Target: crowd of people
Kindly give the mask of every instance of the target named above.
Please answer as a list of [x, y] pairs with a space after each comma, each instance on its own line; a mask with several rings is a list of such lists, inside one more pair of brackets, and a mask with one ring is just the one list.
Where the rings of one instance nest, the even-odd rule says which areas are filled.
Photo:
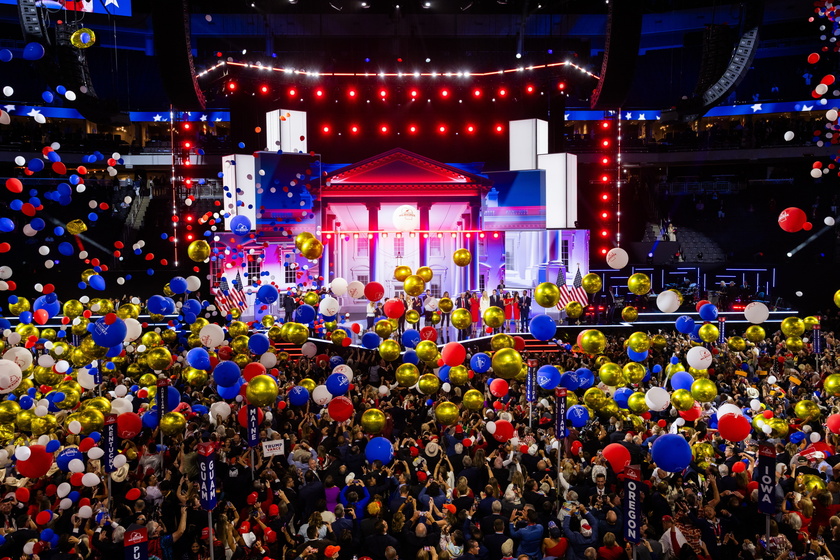
[[[325, 345], [319, 358], [287, 358], [271, 372], [281, 389], [277, 404], [265, 408], [258, 439], [283, 445], [268, 453], [261, 444], [250, 449], [238, 414], [214, 414], [214, 403], [225, 401], [236, 411], [242, 399], [222, 399], [211, 376], [201, 383], [188, 382], [187, 365], [178, 361], [165, 372], [181, 395], [180, 409], [188, 419], [185, 432], [161, 437], [160, 428], [147, 426], [119, 445], [128, 462], [110, 476], [110, 484], [78, 489], [72, 504], [64, 508], [60, 488], [73, 474], [54, 465], [47, 476], [28, 480], [14, 465], [14, 445], [24, 445], [32, 434], [21, 424], [13, 428], [0, 507], [0, 557], [69, 560], [103, 559], [123, 554], [125, 535], [138, 528], [146, 528], [150, 558], [181, 560], [234, 559], [508, 560], [611, 560], [766, 559], [833, 560], [840, 548], [840, 485], [835, 481], [834, 436], [823, 423], [838, 403], [821, 385], [826, 376], [837, 371], [836, 339], [827, 331], [819, 364], [809, 343], [799, 352], [788, 352], [778, 332], [742, 351], [712, 343], [715, 361], [707, 373], [718, 387], [718, 396], [703, 405], [698, 419], [681, 423], [675, 408], [635, 415], [624, 409], [603, 414], [593, 409], [590, 420], [557, 440], [554, 391], [539, 390], [530, 404], [525, 381], [513, 379], [502, 398], [491, 392], [488, 373], [428, 396], [394, 381], [399, 360], [387, 362], [371, 349]], [[769, 436], [757, 429], [742, 441], [724, 441], [716, 429], [716, 410], [728, 402], [754, 415], [755, 399], [789, 425], [789, 435], [769, 440], [776, 446], [775, 513], [766, 531], [764, 516], [758, 515], [755, 473], [757, 444]], [[354, 372], [349, 393], [355, 410], [349, 421], [337, 422], [311, 399], [303, 407], [289, 404], [288, 391], [308, 378], [321, 385], [331, 373], [331, 360], [335, 355]], [[602, 452], [611, 442], [623, 445], [643, 474], [641, 543], [625, 542], [622, 472], [616, 472]], [[602, 356], [589, 356], [560, 345], [555, 352], [521, 354], [565, 371], [597, 367], [605, 360], [626, 363], [625, 338], [611, 335]], [[681, 434], [696, 452], [686, 469], [671, 473], [658, 468], [650, 455], [653, 443], [666, 433]], [[133, 394], [133, 410], [150, 415], [150, 403], [137, 388], [137, 370], [120, 369], [103, 379], [101, 387], [83, 393], [81, 402], [101, 395]], [[644, 365], [655, 374], [639, 388], [666, 385], [664, 367], [694, 345], [685, 335], [666, 333], [667, 347], [653, 349]], [[212, 544], [208, 515], [201, 507], [198, 444], [214, 446], [218, 504], [212, 515]], [[365, 449], [373, 434], [391, 440], [395, 454], [389, 462], [367, 460]], [[56, 429], [47, 435], [66, 449], [81, 444], [60, 411]], [[445, 398], [459, 406], [459, 418], [449, 425], [436, 421], [433, 404]], [[387, 420], [378, 434], [367, 433], [361, 415], [373, 407], [383, 411]], [[821, 417], [802, 422], [793, 409], [798, 401], [808, 398], [821, 406]], [[480, 390], [486, 401], [479, 411], [461, 405], [466, 389]], [[511, 421], [514, 436], [501, 441], [490, 432], [494, 421]], [[107, 477], [100, 460], [88, 458], [84, 470]], [[187, 351], [184, 337], [168, 344], [174, 356]], [[467, 358], [485, 348], [478, 341], [466, 341]], [[802, 475], [815, 475], [820, 482], [803, 485]], [[129, 354], [129, 362], [142, 362], [142, 354]], [[420, 374], [437, 370], [420, 362]], [[822, 453], [806, 449], [820, 441]]]

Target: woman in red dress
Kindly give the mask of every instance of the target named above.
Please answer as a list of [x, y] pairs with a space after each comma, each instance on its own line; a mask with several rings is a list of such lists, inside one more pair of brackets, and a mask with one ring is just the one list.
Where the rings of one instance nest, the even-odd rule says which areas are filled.
[[480, 330], [481, 315], [480, 310], [480, 299], [477, 292], [470, 293], [469, 306], [472, 318], [472, 337], [475, 337]]
[[510, 292], [506, 292], [503, 297], [503, 301], [505, 313], [505, 323], [504, 332], [512, 332], [512, 330], [509, 330], [509, 323], [513, 321], [514, 315], [514, 297]]

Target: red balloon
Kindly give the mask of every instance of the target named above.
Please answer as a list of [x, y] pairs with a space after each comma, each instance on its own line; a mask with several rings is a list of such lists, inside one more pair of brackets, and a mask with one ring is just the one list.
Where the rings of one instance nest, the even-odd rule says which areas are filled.
[[499, 420], [495, 422], [496, 429], [493, 435], [494, 439], [498, 441], [503, 443], [509, 440], [514, 434], [514, 428], [512, 424], [508, 421], [504, 420]]
[[491, 394], [497, 397], [503, 397], [508, 394], [509, 388], [508, 382], [506, 380], [499, 378], [493, 380], [490, 384], [490, 390]]
[[86, 437], [80, 442], [79, 446], [79, 450], [86, 453], [96, 445], [96, 443], [94, 439], [90, 437]]
[[30, 492], [28, 488], [23, 487], [19, 488], [15, 491], [15, 496], [18, 501], [25, 503], [29, 502], [30, 496]]
[[19, 179], [15, 178], [8, 178], [5, 184], [7, 189], [13, 193], [21, 193], [23, 189], [23, 184]]
[[405, 313], [405, 306], [402, 300], [396, 299], [388, 299], [383, 306], [383, 310], [387, 318], [398, 318]]
[[711, 303], [709, 300], [705, 300], [705, 299], [697, 302], [695, 307], [697, 312], [699, 312], [700, 309], [703, 305]]
[[381, 283], [375, 282], [369, 282], [364, 288], [364, 294], [367, 299], [371, 301], [378, 301], [384, 297], [385, 292], [384, 288]]
[[630, 465], [631, 457], [629, 450], [624, 446], [618, 443], [612, 443], [603, 448], [603, 455], [609, 463], [613, 471], [618, 474], [623, 473], [626, 467]]
[[809, 64], [816, 64], [820, 59], [820, 55], [817, 53], [812, 53], [808, 55], [807, 60]]
[[514, 349], [519, 352], [520, 352], [524, 351], [525, 347], [525, 339], [520, 336], [515, 336], [513, 337], [514, 343]]
[[763, 411], [762, 414], [766, 419], [769, 419], [773, 417], [773, 411], [768, 409]]
[[702, 409], [699, 403], [695, 402], [692, 408], [686, 411], [680, 411], [678, 415], [688, 422], [695, 421], [700, 417], [702, 413]]
[[37, 309], [33, 314], [33, 317], [38, 324], [43, 325], [50, 319], [49, 314], [46, 309]]
[[361, 330], [361, 325], [358, 323], [354, 323], [351, 325], [351, 329], [355, 334], [359, 334]]
[[778, 218], [778, 222], [780, 226], [784, 231], [792, 233], [802, 230], [807, 221], [807, 214], [802, 210], [795, 207], [789, 207], [781, 212]]
[[141, 494], [141, 492], [139, 488], [131, 488], [126, 494], [126, 499], [130, 501], [134, 501], [140, 498]]
[[221, 346], [217, 353], [218, 357], [222, 360], [229, 360], [233, 355], [233, 349], [229, 346]]
[[466, 357], [466, 350], [464, 346], [457, 342], [448, 342], [443, 348], [441, 352], [441, 357], [445, 365], [449, 365], [451, 368], [462, 364]]
[[73, 486], [77, 486], [77, 487], [82, 485], [82, 479], [85, 473], [77, 472], [70, 475], [70, 484]]
[[332, 399], [328, 405], [328, 411], [331, 418], [338, 422], [343, 422], [349, 419], [352, 415], [354, 411], [354, 407], [352, 402], [348, 397], [340, 396]]
[[438, 332], [434, 327], [430, 326], [425, 326], [419, 330], [420, 334], [421, 340], [428, 340], [436, 343], [438, 336]]
[[51, 484], [49, 485], [48, 485], [45, 491], [48, 496], [53, 496], [56, 494], [57, 490], [57, 486], [55, 484]]
[[246, 381], [250, 381], [254, 377], [266, 374], [266, 369], [264, 365], [259, 362], [251, 362], [246, 365], [243, 371], [243, 375]]
[[740, 473], [745, 471], [746, 470], [746, 466], [743, 462], [739, 461], [733, 465], [732, 470], [733, 473]]
[[[248, 415], [247, 406], [242, 406], [237, 413], [237, 418], [239, 423], [243, 428], [247, 428], [248, 424]], [[257, 408], [258, 421], [258, 425], [262, 423], [264, 418], [264, 414], [261, 408]]]
[[29, 448], [31, 453], [29, 458], [25, 461], [17, 461], [15, 465], [18, 472], [25, 477], [32, 479], [38, 478], [47, 474], [53, 462], [53, 455], [46, 452], [45, 446], [41, 445], [30, 445]]
[[840, 433], [840, 414], [834, 414], [827, 417], [826, 424], [830, 431], [835, 434]]
[[45, 510], [38, 513], [35, 519], [37, 525], [45, 525], [49, 523], [52, 519], [52, 514], [49, 510]]
[[725, 439], [734, 442], [744, 441], [751, 431], [751, 426], [750, 422], [746, 417], [730, 413], [724, 415], [718, 419], [718, 430], [721, 436]]
[[757, 490], [759, 486], [759, 482], [757, 480], [753, 480], [748, 483], [748, 495], [750, 495], [751, 494], [753, 490]]
[[117, 418], [117, 432], [120, 438], [125, 439], [133, 439], [142, 431], [142, 422], [141, 418], [137, 413], [131, 412], [123, 412]]

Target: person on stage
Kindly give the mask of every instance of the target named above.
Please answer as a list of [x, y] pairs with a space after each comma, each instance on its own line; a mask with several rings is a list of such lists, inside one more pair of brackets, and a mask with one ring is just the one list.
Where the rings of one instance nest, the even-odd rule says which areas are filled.
[[481, 327], [480, 299], [477, 292], [470, 293], [469, 306], [472, 318], [472, 338], [476, 337], [480, 333]]
[[527, 290], [524, 290], [522, 296], [519, 301], [520, 321], [520, 332], [528, 332], [532, 300]]

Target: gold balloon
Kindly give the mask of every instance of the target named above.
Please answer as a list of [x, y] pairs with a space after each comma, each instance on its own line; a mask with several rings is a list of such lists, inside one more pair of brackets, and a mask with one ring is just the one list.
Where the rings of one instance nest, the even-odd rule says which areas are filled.
[[472, 316], [469, 310], [461, 308], [453, 310], [450, 317], [451, 323], [456, 329], [468, 329], [472, 324]]
[[411, 363], [404, 363], [397, 367], [395, 373], [395, 377], [398, 384], [403, 387], [410, 387], [417, 383], [420, 376], [417, 366]]
[[707, 369], [697, 369], [689, 366], [688, 371], [695, 379], [709, 379], [709, 373]]
[[234, 338], [247, 335], [249, 331], [248, 325], [246, 323], [239, 321], [234, 321], [229, 324], [228, 330], [228, 335]]
[[522, 358], [519, 352], [512, 348], [504, 348], [494, 353], [491, 360], [491, 366], [495, 375], [504, 379], [510, 379], [515, 377], [521, 370], [523, 363]]
[[833, 297], [834, 304], [838, 307], [840, 307], [840, 290], [839, 290], [837, 291], [836, 291]]
[[457, 366], [453, 367], [449, 370], [449, 383], [453, 386], [462, 385], [468, 382], [469, 378], [469, 371], [466, 366], [462, 365]]
[[805, 324], [803, 320], [797, 317], [786, 317], [781, 324], [781, 329], [785, 336], [790, 337], [796, 336], [797, 337], [801, 336], [805, 330]]
[[208, 372], [190, 367], [182, 374], [184, 378], [191, 386], [203, 386], [207, 382], [208, 378]]
[[633, 294], [640, 295], [644, 295], [651, 291], [651, 282], [648, 276], [642, 273], [635, 273], [628, 278], [628, 282], [627, 284], [629, 289]]
[[[63, 410], [70, 410], [80, 403], [81, 396], [81, 392], [70, 388], [62, 388], [61, 391], [66, 397], [61, 401], [54, 404], [59, 408]], [[108, 410], [110, 413], [110, 402], [108, 405]]]
[[[22, 410], [18, 412], [15, 419], [15, 423], [20, 430], [25, 431], [30, 431], [32, 419], [36, 417], [33, 409], [28, 409], [26, 410]], [[70, 419], [68, 416], [68, 420]]]
[[794, 407], [794, 411], [797, 417], [807, 422], [818, 419], [820, 415], [820, 410], [818, 405], [813, 401], [805, 399], [797, 402]]
[[403, 286], [406, 293], [410, 296], [415, 297], [421, 294], [426, 288], [426, 281], [419, 275], [415, 274], [407, 277], [404, 281]]
[[95, 408], [88, 408], [88, 409], [78, 412], [78, 419], [82, 426], [82, 431], [84, 434], [88, 434], [92, 432], [101, 430], [104, 425], [104, 416], [102, 412]]
[[279, 391], [277, 383], [274, 378], [268, 375], [257, 375], [248, 382], [245, 396], [248, 403], [257, 406], [268, 406], [274, 404], [277, 398]]
[[17, 302], [8, 304], [8, 308], [9, 312], [14, 315], [20, 315], [22, 312], [31, 310], [31, 305], [28, 299], [24, 297], [18, 297]]
[[161, 332], [161, 336], [164, 342], [168, 344], [171, 344], [177, 341], [178, 337], [178, 333], [173, 329], [169, 328]]
[[203, 262], [210, 257], [211, 252], [211, 248], [207, 241], [203, 240], [196, 240], [191, 242], [187, 249], [187, 254], [190, 259], [195, 262]]
[[813, 474], [804, 474], [806, 475], [797, 476], [795, 483], [795, 489], [799, 492], [815, 493], [826, 489], [826, 483], [821, 477]]
[[430, 319], [429, 319], [432, 325], [435, 325], [441, 322], [441, 316], [439, 312], [435, 312], [430, 315]]
[[622, 309], [621, 315], [623, 320], [627, 322], [634, 322], [638, 319], [639, 315], [638, 311], [635, 307], [627, 306]]
[[582, 350], [587, 353], [594, 355], [603, 353], [606, 347], [607, 340], [604, 334], [600, 331], [596, 329], [588, 329], [581, 333], [578, 338], [578, 342]]
[[711, 379], [697, 379], [692, 383], [691, 390], [691, 394], [694, 399], [700, 402], [710, 402], [717, 396], [718, 392], [716, 385]]
[[429, 340], [423, 340], [415, 346], [415, 351], [419, 359], [424, 362], [429, 362], [436, 358], [438, 352], [436, 344]]
[[312, 233], [304, 231], [300, 233], [295, 236], [295, 247], [300, 250], [302, 249], [304, 242], [309, 240], [316, 239]]
[[323, 252], [323, 245], [318, 239], [308, 239], [302, 243], [300, 251], [304, 257], [310, 260], [314, 260], [321, 257]]
[[245, 335], [240, 335], [234, 337], [231, 341], [230, 346], [235, 352], [240, 353], [248, 353], [250, 352], [248, 344], [249, 342], [249, 337]]
[[484, 324], [488, 327], [497, 328], [503, 326], [505, 319], [505, 311], [496, 306], [491, 306], [486, 309], [483, 314], [483, 318]]
[[420, 276], [424, 282], [431, 282], [433, 278], [434, 274], [433, 270], [429, 266], [424, 266], [417, 269], [414, 275]]
[[40, 338], [39, 329], [35, 325], [31, 324], [25, 324], [21, 323], [16, 326], [15, 331], [16, 333], [20, 334], [22, 339], [27, 339], [31, 337]]
[[342, 345], [344, 340], [347, 338], [347, 332], [341, 329], [333, 330], [330, 334], [330, 340], [336, 345]]
[[608, 386], [618, 386], [624, 384], [623, 372], [620, 365], [613, 363], [606, 363], [600, 367], [598, 374], [601, 382]]
[[438, 422], [445, 425], [450, 425], [456, 422], [459, 416], [459, 409], [453, 402], [445, 401], [438, 404], [435, 408], [435, 416]]
[[41, 436], [52, 432], [57, 426], [57, 420], [55, 416], [51, 415], [40, 417], [35, 416], [31, 421], [30, 428], [33, 436]]
[[288, 352], [282, 351], [277, 354], [277, 356], [278, 362], [282, 363], [287, 362], [290, 358], [290, 356]]
[[396, 267], [394, 271], [394, 277], [397, 281], [402, 282], [412, 275], [412, 271], [410, 267], [405, 265], [401, 265]]
[[13, 423], [8, 423], [4, 424], [0, 424], [0, 442], [4, 443], [10, 443], [15, 435], [15, 427]]
[[388, 339], [389, 340], [383, 340], [378, 349], [381, 357], [386, 361], [393, 361], [400, 357], [400, 345], [396, 341]]
[[407, 322], [411, 324], [415, 324], [419, 322], [420, 318], [420, 314], [417, 310], [411, 309], [406, 312], [405, 316]]
[[471, 389], [464, 393], [462, 401], [465, 408], [472, 411], [476, 411], [481, 410], [484, 406], [484, 397], [481, 392], [475, 389]]
[[746, 348], [746, 342], [743, 338], [736, 336], [732, 336], [727, 339], [727, 344], [729, 348], [737, 352], [743, 352]]
[[163, 415], [160, 420], [160, 430], [166, 435], [173, 436], [184, 432], [186, 425], [186, 418], [179, 412], [171, 411], [173, 412], [168, 412]]
[[814, 327], [820, 324], [820, 320], [816, 317], [812, 316], [808, 316], [803, 319], [803, 322], [805, 326], [806, 330], [813, 330]]
[[381, 432], [385, 425], [386, 421], [386, 415], [380, 410], [372, 407], [364, 412], [361, 419], [361, 424], [366, 433], [371, 434], [377, 434]]
[[288, 333], [288, 339], [291, 343], [299, 346], [305, 343], [309, 337], [309, 330], [307, 326], [299, 323], [291, 323]]
[[718, 327], [710, 323], [708, 323], [701, 326], [698, 331], [698, 336], [705, 342], [709, 343], [714, 342], [719, 338], [720, 334]]
[[276, 321], [274, 316], [272, 315], [266, 315], [261, 319], [261, 323], [264, 327], [269, 328], [273, 327]]
[[652, 346], [657, 350], [664, 350], [667, 346], [667, 340], [665, 336], [660, 334], [652, 336]]
[[552, 308], [556, 306], [560, 299], [560, 289], [554, 284], [550, 282], [545, 282], [538, 284], [534, 291], [534, 301], [540, 306], [544, 308]]
[[158, 332], [150, 331], [143, 334], [140, 338], [140, 343], [146, 346], [147, 349], [162, 345], [162, 338]]
[[504, 333], [496, 333], [491, 339], [491, 349], [494, 351], [500, 350], [504, 348], [515, 348], [515, 342], [512, 336]]
[[156, 385], [157, 380], [157, 376], [152, 373], [145, 373], [139, 378], [138, 383], [141, 387], [150, 387]]
[[785, 341], [786, 348], [791, 352], [796, 353], [802, 351], [804, 347], [804, 343], [801, 337], [797, 336], [789, 336]]
[[649, 336], [643, 332], [634, 332], [627, 338], [627, 345], [632, 351], [641, 353], [642, 352], [646, 352], [650, 349], [652, 342]]
[[440, 380], [435, 374], [428, 373], [421, 376], [418, 381], [418, 390], [425, 395], [430, 395], [436, 393], [440, 388], [441, 384]]
[[567, 407], [574, 406], [575, 404], [579, 404], [579, 400], [577, 396], [574, 392], [567, 392]]
[[380, 338], [387, 339], [393, 332], [394, 328], [390, 321], [384, 320], [380, 320], [375, 323], [374, 327], [374, 331]]
[[[82, 402], [80, 406], [80, 410], [86, 410], [90, 408], [93, 408], [98, 410], [104, 414], [110, 413], [111, 409], [111, 404], [107, 397], [102, 396], [98, 397], [90, 398]], [[68, 388], [65, 385], [59, 389], [65, 392]]]
[[70, 35], [70, 44], [79, 49], [84, 49], [88, 48], [94, 44], [97, 39], [93, 30], [89, 28], [78, 28]]
[[0, 402], [0, 423], [5, 424], [13, 423], [17, 415], [21, 410], [21, 408], [17, 401], [4, 400]]
[[633, 384], [641, 383], [646, 374], [646, 368], [637, 362], [629, 362], [623, 366], [623, 372], [626, 382]]
[[620, 408], [616, 402], [612, 399], [607, 399], [605, 402], [597, 411], [599, 415], [605, 418], [608, 418], [612, 416], [620, 416]]
[[146, 353], [147, 362], [150, 368], [157, 371], [163, 370], [169, 368], [172, 363], [172, 357], [168, 349], [164, 347], [158, 347], [150, 350]]
[[169, 283], [167, 283], [166, 285], [165, 283], [163, 290], [163, 294], [168, 297], [173, 297], [175, 294], [172, 290]]
[[645, 394], [641, 392], [635, 392], [629, 396], [628, 401], [628, 408], [632, 411], [636, 413], [642, 413], [648, 410], [648, 406], [645, 399]]
[[315, 381], [313, 379], [309, 378], [305, 378], [300, 381], [299, 386], [301, 386], [307, 389], [310, 393], [314, 390], [317, 385]]
[[576, 319], [580, 317], [583, 313], [584, 309], [583, 305], [576, 301], [571, 301], [566, 305], [564, 309], [567, 315], [571, 319]]
[[466, 249], [462, 248], [456, 250], [453, 254], [453, 261], [457, 266], [462, 267], [468, 266], [471, 262], [472, 257], [470, 252]]
[[746, 329], [745, 333], [745, 337], [751, 342], [756, 343], [760, 342], [764, 340], [766, 336], [764, 329], [758, 325], [752, 325]]
[[131, 318], [135, 319], [139, 316], [140, 312], [139, 306], [131, 303], [124, 303], [119, 306], [117, 312], [118, 318], [124, 319]]
[[65, 228], [70, 234], [74, 235], [78, 235], [87, 231], [87, 226], [85, 222], [80, 219], [76, 219], [71, 221], [66, 224]]
[[688, 411], [694, 406], [695, 400], [691, 393], [685, 389], [678, 389], [671, 394], [671, 404], [679, 411]]
[[589, 273], [582, 277], [581, 285], [586, 293], [590, 294], [594, 294], [601, 290], [602, 286], [602, 281], [599, 275], [593, 273]]
[[71, 319], [81, 315], [84, 311], [84, 306], [79, 300], [72, 299], [65, 302], [63, 306], [63, 314]]
[[447, 297], [439, 298], [438, 305], [439, 309], [444, 313], [448, 313], [452, 311], [454, 304], [451, 299]]
[[[840, 373], [835, 373], [826, 377], [823, 384], [823, 390], [831, 396], [840, 396]], [[3, 422], [2, 418], [0, 418], [0, 422]]]
[[682, 363], [672, 364], [669, 363], [665, 368], [665, 373], [667, 378], [670, 378], [674, 373], [686, 371]]
[[603, 391], [597, 387], [591, 387], [586, 390], [583, 396], [583, 401], [585, 405], [595, 410], [597, 410], [607, 402], [607, 396]]
[[766, 424], [770, 426], [772, 431], [769, 437], [778, 438], [782, 438], [787, 436], [789, 429], [789, 425], [783, 418], [774, 417], [767, 420]]

